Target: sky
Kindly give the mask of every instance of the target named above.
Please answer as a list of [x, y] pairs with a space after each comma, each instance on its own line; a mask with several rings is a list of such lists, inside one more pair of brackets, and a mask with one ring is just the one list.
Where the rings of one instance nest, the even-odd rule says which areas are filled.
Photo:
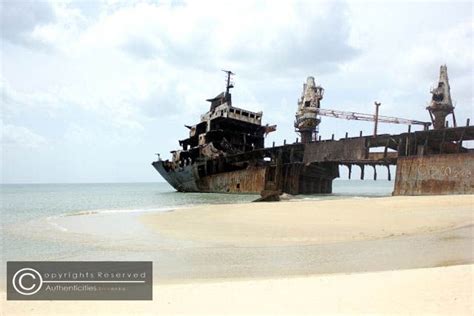
[[[358, 1], [96, 1], [1, 1], [1, 151], [2, 183], [147, 182], [164, 181], [151, 165], [158, 152], [164, 159], [189, 132], [183, 125], [195, 125], [210, 106], [205, 100], [219, 94], [225, 87], [223, 68], [236, 72], [233, 105], [263, 113], [263, 123], [277, 124], [278, 130], [266, 137], [266, 145], [296, 140], [293, 124], [298, 99], [307, 76], [314, 76], [325, 89], [322, 108], [374, 113], [374, 100], [381, 102], [380, 114], [429, 121], [426, 108], [431, 96], [429, 91], [437, 82], [440, 64], [447, 65], [457, 121], [464, 123], [468, 117], [473, 118], [473, 4], [468, 1], [370, 2]], [[322, 138], [352, 136], [372, 133], [373, 123], [348, 121], [323, 117], [319, 128]], [[404, 132], [408, 126], [379, 124], [379, 133]]]

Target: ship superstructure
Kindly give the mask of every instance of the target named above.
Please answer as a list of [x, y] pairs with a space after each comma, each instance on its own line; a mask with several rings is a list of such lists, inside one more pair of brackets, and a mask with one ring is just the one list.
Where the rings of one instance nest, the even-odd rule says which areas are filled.
[[226, 91], [221, 93], [215, 97], [207, 100], [210, 104], [210, 110], [202, 115], [199, 123], [192, 126], [186, 126], [189, 130], [189, 137], [178, 142], [183, 149], [176, 152], [173, 161], [177, 163], [187, 160], [195, 161], [200, 158], [210, 158], [229, 153], [229, 154], [250, 151], [264, 146], [264, 136], [265, 128], [261, 126], [262, 116], [262, 112], [254, 112], [232, 106], [232, 98], [230, 90], [234, 86], [231, 80], [232, 71], [226, 71], [227, 77]]
[[189, 137], [178, 141], [181, 149], [172, 151], [172, 159], [164, 161], [160, 160], [152, 164], [172, 186], [179, 191], [190, 191], [229, 192], [233, 191], [244, 192], [255, 192], [255, 190], [247, 188], [237, 179], [236, 184], [231, 188], [223, 184], [216, 190], [205, 183], [204, 177], [220, 173], [246, 169], [252, 166], [247, 162], [243, 164], [236, 163], [232, 164], [224, 162], [215, 163], [216, 159], [231, 155], [239, 154], [263, 148], [265, 134], [275, 130], [276, 126], [262, 126], [262, 112], [256, 112], [233, 106], [230, 90], [234, 85], [231, 71], [223, 70], [226, 74], [226, 90], [213, 98], [205, 100], [211, 103], [209, 111], [200, 116], [200, 122], [194, 125], [185, 125], [189, 130]]

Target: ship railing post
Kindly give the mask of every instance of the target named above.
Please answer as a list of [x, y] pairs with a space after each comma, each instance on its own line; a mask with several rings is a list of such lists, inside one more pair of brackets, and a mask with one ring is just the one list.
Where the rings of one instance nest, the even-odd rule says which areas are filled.
[[458, 139], [457, 149], [458, 153], [461, 152], [461, 151], [463, 140], [465, 133], [466, 129], [463, 129], [459, 140]]
[[384, 159], [387, 157], [388, 150], [388, 147], [390, 143], [390, 138], [388, 138], [384, 149], [384, 157], [383, 155]]
[[372, 136], [376, 137], [377, 135], [379, 113], [379, 108], [381, 104], [381, 103], [376, 101], [374, 102], [375, 108], [375, 114], [374, 131], [374, 135]]

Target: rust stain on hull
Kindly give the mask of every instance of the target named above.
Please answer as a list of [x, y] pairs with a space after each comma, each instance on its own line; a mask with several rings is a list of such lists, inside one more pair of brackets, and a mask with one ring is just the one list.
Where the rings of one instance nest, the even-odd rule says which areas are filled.
[[446, 154], [420, 157], [416, 156], [406, 157], [399, 157], [397, 163], [397, 175], [395, 183], [394, 195], [425, 195], [448, 194], [474, 194], [474, 153], [465, 153], [461, 154]]
[[250, 167], [244, 170], [233, 171], [224, 173], [206, 176], [202, 178], [198, 181], [198, 187], [204, 192], [229, 193], [254, 193], [259, 194], [262, 190], [264, 186], [265, 180], [266, 167]]

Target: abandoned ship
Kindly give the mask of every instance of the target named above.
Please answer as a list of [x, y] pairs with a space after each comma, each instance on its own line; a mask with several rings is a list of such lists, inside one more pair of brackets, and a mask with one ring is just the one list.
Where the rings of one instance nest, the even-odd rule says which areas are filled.
[[[432, 122], [426, 122], [378, 115], [380, 103], [375, 102], [375, 114], [368, 114], [324, 109], [320, 107], [325, 89], [315, 84], [314, 77], [308, 77], [299, 100], [294, 123], [295, 131], [301, 136], [294, 143], [277, 146], [265, 147], [264, 140], [267, 134], [276, 130], [276, 125], [262, 125], [263, 113], [250, 111], [233, 106], [230, 90], [233, 86], [231, 71], [226, 71], [226, 90], [208, 101], [210, 105], [209, 111], [201, 116], [199, 123], [188, 127], [189, 137], [178, 142], [182, 149], [172, 151], [172, 160], [162, 160], [159, 155], [152, 165], [168, 183], [181, 192], [258, 193], [264, 198], [285, 192], [291, 194], [332, 193], [332, 181], [339, 176], [339, 166], [347, 166], [350, 179], [353, 166], [359, 166], [363, 180], [365, 167], [374, 167], [374, 179], [378, 178], [376, 166], [386, 166], [390, 181], [390, 165], [397, 165], [394, 195], [447, 194], [474, 193], [474, 152], [463, 146], [463, 141], [474, 140], [474, 129], [467, 120], [465, 126], [457, 127], [446, 68], [443, 64], [440, 69], [440, 75], [437, 87], [431, 90], [432, 100], [427, 108]], [[374, 122], [374, 134], [367, 136], [347, 137], [337, 140], [333, 138], [323, 141], [317, 132], [321, 116], [325, 116]], [[408, 132], [397, 135], [377, 134], [377, 126], [379, 122], [408, 125]], [[423, 130], [411, 132], [411, 125], [423, 125]], [[451, 114], [453, 123], [450, 128], [445, 118]], [[372, 152], [373, 148], [382, 148], [381, 152]]]

